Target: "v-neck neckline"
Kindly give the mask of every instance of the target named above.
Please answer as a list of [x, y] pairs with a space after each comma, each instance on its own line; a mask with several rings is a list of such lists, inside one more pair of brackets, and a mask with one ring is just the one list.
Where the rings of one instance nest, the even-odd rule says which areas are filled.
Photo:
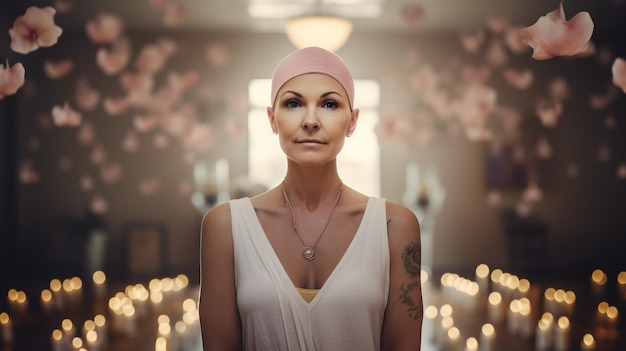
[[313, 309], [314, 307], [326, 292], [330, 284], [334, 278], [339, 272], [344, 265], [357, 240], [361, 234], [364, 223], [371, 210], [372, 197], [369, 197], [362, 217], [356, 231], [349, 244], [339, 261], [324, 282], [316, 295], [310, 302], [306, 302], [302, 297], [293, 281], [287, 272], [270, 241], [263, 227], [251, 201], [248, 198], [248, 203], [254, 214], [255, 224], [263, 235], [261, 240], [268, 248], [272, 252], [270, 259], [280, 267], [280, 272], [281, 278], [289, 282], [291, 293], [297, 294], [301, 303], [307, 306], [309, 310]]

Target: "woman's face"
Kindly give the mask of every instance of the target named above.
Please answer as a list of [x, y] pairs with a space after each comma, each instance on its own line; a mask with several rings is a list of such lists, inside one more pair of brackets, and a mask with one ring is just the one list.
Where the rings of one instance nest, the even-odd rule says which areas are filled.
[[267, 112], [272, 129], [279, 137], [281, 147], [289, 159], [301, 165], [309, 166], [321, 164], [334, 160], [342, 148], [346, 137], [350, 136], [354, 131], [358, 117], [358, 109], [351, 111], [347, 94], [341, 84], [332, 77], [322, 74], [305, 74], [293, 78], [283, 85], [278, 92], [274, 109], [268, 108]]

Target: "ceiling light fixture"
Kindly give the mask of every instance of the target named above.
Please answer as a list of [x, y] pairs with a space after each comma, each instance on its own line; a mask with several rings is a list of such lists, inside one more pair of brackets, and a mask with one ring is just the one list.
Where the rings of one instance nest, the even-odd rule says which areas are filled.
[[296, 48], [301, 48], [311, 46], [316, 46], [324, 48], [331, 51], [336, 51], [342, 47], [349, 38], [352, 31], [352, 22], [344, 18], [329, 16], [306, 16], [289, 19], [285, 27], [287, 37]]

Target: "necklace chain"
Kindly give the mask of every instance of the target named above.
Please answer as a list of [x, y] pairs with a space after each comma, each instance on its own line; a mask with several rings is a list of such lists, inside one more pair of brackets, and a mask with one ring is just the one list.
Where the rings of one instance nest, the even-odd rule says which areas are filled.
[[284, 199], [287, 207], [294, 231], [295, 231], [304, 248], [303, 251], [303, 257], [307, 260], [312, 261], [315, 257], [315, 247], [326, 230], [332, 218], [333, 214], [341, 195], [343, 188], [343, 182], [341, 185], [327, 220], [322, 230], [315, 241], [312, 246], [308, 246], [303, 239], [297, 228], [295, 216], [294, 216], [291, 204], [284, 188], [284, 183], [281, 183], [281, 188]]

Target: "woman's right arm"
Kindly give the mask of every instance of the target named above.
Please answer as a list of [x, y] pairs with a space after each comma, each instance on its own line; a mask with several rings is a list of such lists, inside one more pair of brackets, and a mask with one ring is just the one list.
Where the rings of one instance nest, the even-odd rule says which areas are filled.
[[241, 350], [241, 327], [237, 305], [234, 272], [234, 259], [230, 208], [228, 204], [222, 204], [210, 210], [203, 218], [201, 231], [200, 274], [200, 281], [201, 285], [199, 307], [203, 346], [203, 351], [222, 351]]

